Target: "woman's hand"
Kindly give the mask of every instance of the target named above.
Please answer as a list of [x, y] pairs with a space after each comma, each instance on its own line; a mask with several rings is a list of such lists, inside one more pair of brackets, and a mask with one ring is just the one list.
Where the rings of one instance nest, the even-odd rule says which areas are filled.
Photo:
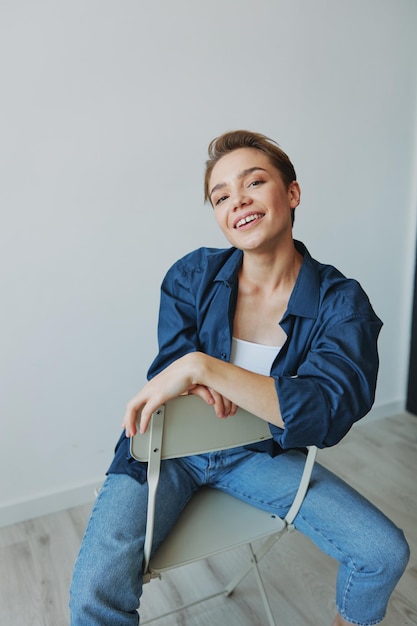
[[196, 385], [195, 387], [189, 390], [188, 395], [196, 395], [200, 397], [209, 404], [212, 404], [215, 412], [216, 416], [223, 419], [233, 415], [237, 412], [238, 406], [211, 388], [201, 385]]
[[217, 417], [225, 418], [236, 413], [237, 406], [211, 388], [199, 383], [197, 374], [199, 362], [205, 356], [200, 353], [189, 353], [173, 363], [152, 379], [128, 402], [123, 421], [123, 425], [127, 437], [135, 435], [137, 431], [136, 424], [137, 417], [140, 412], [140, 432], [145, 433], [153, 412], [160, 406], [169, 400], [184, 394], [190, 394], [199, 396], [208, 404], [212, 404]]
[[187, 354], [173, 363], [152, 379], [128, 402], [123, 422], [127, 438], [137, 433], [136, 424], [137, 413], [140, 413], [140, 433], [145, 432], [153, 412], [162, 404], [171, 399], [189, 391], [194, 385], [187, 364]]

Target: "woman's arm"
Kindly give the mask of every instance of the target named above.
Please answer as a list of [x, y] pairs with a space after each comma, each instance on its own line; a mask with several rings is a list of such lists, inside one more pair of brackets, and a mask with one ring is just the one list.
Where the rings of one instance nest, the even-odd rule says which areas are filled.
[[[123, 421], [123, 426], [128, 437], [136, 434], [136, 419], [140, 413], [140, 432], [145, 432], [153, 412], [162, 404], [185, 393], [192, 393], [203, 398], [208, 404], [212, 404], [217, 415], [222, 418], [234, 413], [238, 405], [265, 420], [282, 428], [284, 427], [280, 412], [274, 379], [270, 377], [257, 374], [199, 352], [192, 352], [180, 358], [149, 381], [128, 403]], [[231, 404], [223, 399], [228, 398]]]

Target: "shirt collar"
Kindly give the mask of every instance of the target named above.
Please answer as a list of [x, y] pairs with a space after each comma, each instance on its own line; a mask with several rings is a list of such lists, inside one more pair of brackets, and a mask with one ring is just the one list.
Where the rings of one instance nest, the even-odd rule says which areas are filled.
[[317, 262], [312, 258], [307, 249], [301, 241], [293, 240], [297, 250], [303, 257], [303, 261], [287, 307], [287, 314], [316, 319], [318, 315], [320, 292], [320, 276]]
[[[303, 261], [292, 293], [288, 305], [287, 311], [284, 317], [289, 314], [310, 318], [316, 318], [318, 314], [318, 310], [320, 293], [320, 278], [317, 263], [312, 258], [307, 249], [301, 241], [294, 240], [294, 244], [297, 250], [303, 257]], [[230, 287], [237, 283], [238, 275], [243, 259], [243, 252], [235, 248], [230, 248], [230, 254], [213, 280], [224, 282]]]
[[214, 279], [214, 281], [220, 281], [226, 283], [230, 287], [237, 283], [238, 276], [243, 260], [243, 252], [239, 249], [235, 248], [231, 248], [230, 253], [228, 257], [221, 267]]

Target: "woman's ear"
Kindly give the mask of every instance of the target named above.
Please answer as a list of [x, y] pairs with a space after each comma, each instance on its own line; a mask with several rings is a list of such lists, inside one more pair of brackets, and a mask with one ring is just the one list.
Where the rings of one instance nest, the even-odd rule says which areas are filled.
[[301, 194], [301, 190], [299, 185], [297, 181], [292, 181], [289, 186], [288, 189], [288, 193], [290, 205], [291, 209], [295, 209], [300, 203]]

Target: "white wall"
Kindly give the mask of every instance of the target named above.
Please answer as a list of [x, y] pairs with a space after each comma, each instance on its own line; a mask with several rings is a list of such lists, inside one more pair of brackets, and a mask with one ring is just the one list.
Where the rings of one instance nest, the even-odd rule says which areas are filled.
[[141, 386], [156, 349], [156, 318], [160, 282], [167, 267], [180, 255], [199, 245], [225, 245], [214, 224], [210, 208], [202, 204], [202, 176], [208, 141], [225, 130], [242, 127], [263, 132], [277, 139], [294, 161], [303, 190], [303, 202], [297, 210], [295, 236], [304, 240], [316, 257], [361, 280], [385, 326], [380, 341], [382, 364], [375, 410], [382, 412], [404, 406], [407, 371], [412, 280], [416, 229], [415, 147], [416, 137], [417, 4], [412, 0], [220, 0], [201, 2], [190, 0], [77, 0], [65, 1], [0, 0], [0, 174], [1, 374], [0, 523], [10, 523], [92, 498], [92, 484], [101, 480], [111, 458], [127, 399]]

